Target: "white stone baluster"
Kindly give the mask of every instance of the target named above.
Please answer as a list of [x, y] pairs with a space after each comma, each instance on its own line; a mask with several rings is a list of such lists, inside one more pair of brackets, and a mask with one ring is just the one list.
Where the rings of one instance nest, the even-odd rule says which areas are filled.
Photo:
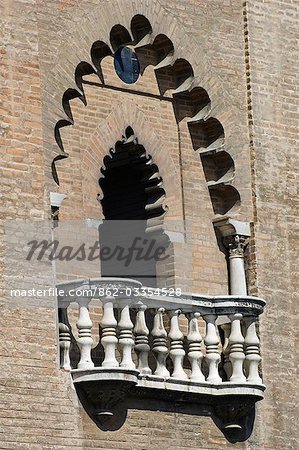
[[241, 328], [241, 324], [242, 314], [238, 313], [229, 316], [231, 321], [231, 332], [229, 338], [229, 358], [231, 362], [232, 366], [232, 373], [230, 379], [231, 382], [239, 383], [243, 383], [247, 380], [243, 372], [243, 363], [245, 359], [244, 348], [244, 338], [242, 334]]
[[157, 365], [154, 375], [160, 376], [165, 378], [170, 376], [170, 374], [166, 367], [166, 360], [169, 352], [167, 345], [167, 333], [164, 327], [163, 320], [163, 314], [166, 310], [163, 308], [159, 308], [154, 318], [154, 322], [152, 331], [153, 339], [154, 337], [153, 344], [153, 348], [152, 350], [155, 356]]
[[69, 326], [65, 323], [61, 321], [60, 323], [59, 321], [59, 336], [60, 358], [60, 367], [66, 371], [70, 371], [71, 369], [70, 356], [69, 351], [70, 353], [70, 348], [71, 340]]
[[101, 367], [118, 367], [119, 364], [116, 358], [116, 353], [117, 345], [118, 341], [116, 333], [117, 322], [114, 315], [114, 297], [107, 297], [102, 299], [103, 309], [103, 315], [100, 324], [102, 330], [102, 334], [101, 343], [104, 349], [105, 357]]
[[76, 324], [78, 331], [78, 338], [77, 342], [80, 349], [80, 360], [78, 364], [78, 369], [89, 369], [94, 367], [94, 364], [91, 358], [91, 350], [93, 343], [92, 335], [91, 331], [92, 327], [92, 322], [89, 313], [88, 306], [90, 299], [82, 297], [77, 299], [79, 306], [79, 316], [78, 320]]
[[183, 340], [184, 336], [179, 327], [179, 323], [178, 319], [181, 312], [180, 310], [169, 311], [170, 321], [170, 327], [169, 338], [171, 339], [170, 346], [170, 357], [173, 363], [173, 372], [171, 377], [179, 379], [186, 379], [188, 378], [183, 368], [183, 360], [185, 355], [185, 351], [183, 345]]
[[217, 317], [215, 314], [208, 314], [203, 316], [206, 323], [206, 335], [204, 341], [206, 348], [206, 354], [205, 359], [208, 365], [209, 371], [208, 376], [206, 381], [213, 383], [218, 384], [222, 382], [221, 378], [218, 372], [218, 368], [220, 360], [220, 355], [218, 349], [219, 342], [219, 338], [217, 334], [215, 322]]
[[223, 365], [223, 370], [224, 370], [227, 377], [227, 380], [229, 380], [232, 374], [232, 367], [231, 363], [229, 359], [229, 351], [230, 353], [229, 344], [229, 337], [231, 329], [231, 325], [230, 323], [226, 323], [221, 325], [221, 329], [222, 329], [224, 333], [224, 337], [223, 350], [222, 350], [224, 358]]
[[196, 382], [201, 382], [206, 380], [202, 372], [201, 367], [203, 356], [201, 349], [202, 337], [199, 331], [198, 320], [200, 313], [191, 313], [187, 315], [189, 322], [187, 340], [189, 344], [188, 354], [188, 358], [190, 362], [191, 368], [191, 373], [190, 380]]
[[120, 322], [119, 320], [118, 326], [120, 331], [119, 338], [119, 343], [122, 350], [122, 359], [120, 365], [122, 367], [130, 369], [135, 369], [135, 365], [132, 359], [132, 349], [134, 346], [134, 342], [132, 330], [134, 326], [131, 320], [130, 315], [130, 309], [128, 304], [121, 311]]
[[245, 318], [246, 330], [246, 334], [244, 343], [245, 345], [245, 352], [247, 375], [247, 382], [255, 384], [262, 384], [262, 380], [258, 372], [258, 367], [261, 360], [260, 351], [260, 342], [256, 332], [256, 317], [250, 316]]
[[148, 360], [148, 356], [150, 349], [149, 345], [148, 340], [149, 331], [146, 324], [145, 315], [145, 311], [148, 307], [145, 305], [140, 305], [136, 316], [136, 320], [134, 329], [135, 337], [135, 351], [138, 357], [138, 364], [137, 368], [141, 374], [146, 375], [150, 375], [152, 372], [149, 367]]

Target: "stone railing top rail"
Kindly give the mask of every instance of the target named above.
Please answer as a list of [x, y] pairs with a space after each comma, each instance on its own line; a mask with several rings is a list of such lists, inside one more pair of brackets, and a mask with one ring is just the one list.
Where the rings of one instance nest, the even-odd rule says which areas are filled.
[[199, 310], [203, 314], [213, 313], [222, 314], [229, 314], [239, 312], [245, 315], [253, 314], [258, 315], [262, 313], [266, 303], [263, 299], [252, 296], [226, 295], [218, 296], [213, 296], [190, 293], [180, 292], [180, 289], [149, 288], [144, 286], [136, 280], [131, 279], [103, 277], [102, 278], [79, 279], [58, 283], [56, 285], [58, 296], [59, 306], [64, 307], [73, 302], [78, 302], [83, 300], [90, 301], [93, 299], [103, 300], [108, 297], [113, 298], [116, 307], [122, 307], [124, 303], [128, 304], [132, 307], [137, 307], [141, 304], [145, 304], [149, 308], [157, 308], [162, 307], [169, 310], [179, 308], [185, 313]]

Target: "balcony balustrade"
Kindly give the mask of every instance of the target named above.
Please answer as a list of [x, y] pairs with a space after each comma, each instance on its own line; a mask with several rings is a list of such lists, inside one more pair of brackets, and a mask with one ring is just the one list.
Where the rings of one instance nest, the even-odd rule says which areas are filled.
[[[61, 367], [70, 372], [80, 400], [89, 415], [100, 427], [108, 429], [118, 428], [123, 422], [128, 408], [155, 409], [175, 410], [210, 415], [224, 432], [233, 435], [248, 427], [248, 418], [253, 412], [255, 402], [262, 399], [264, 388], [258, 367], [261, 361], [259, 340], [256, 328], [258, 317], [263, 311], [265, 301], [257, 297], [241, 296], [206, 296], [190, 294], [179, 294], [178, 290], [159, 290], [159, 296], [154, 288], [145, 288], [138, 281], [122, 279], [101, 278], [60, 283], [56, 288], [64, 294], [59, 296], [59, 335]], [[99, 321], [100, 339], [98, 345], [100, 356], [93, 357], [95, 344], [92, 333], [93, 325], [92, 316], [99, 317], [90, 312], [91, 300], [94, 308], [97, 304], [102, 317]], [[78, 304], [77, 333], [72, 331], [68, 317], [68, 306], [74, 302]]]

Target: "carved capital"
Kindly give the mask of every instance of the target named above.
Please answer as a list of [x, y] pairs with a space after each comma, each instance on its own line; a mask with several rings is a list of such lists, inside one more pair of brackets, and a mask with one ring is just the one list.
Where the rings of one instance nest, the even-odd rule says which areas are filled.
[[229, 256], [243, 257], [245, 249], [248, 244], [250, 235], [250, 226], [248, 222], [243, 222], [228, 218], [223, 219], [214, 221], [214, 226], [217, 233], [221, 239], [223, 244], [229, 252]]
[[229, 255], [231, 257], [243, 257], [244, 253], [249, 241], [249, 237], [248, 236], [240, 235], [236, 234], [236, 235], [227, 236], [223, 237], [223, 242], [224, 246], [228, 249]]

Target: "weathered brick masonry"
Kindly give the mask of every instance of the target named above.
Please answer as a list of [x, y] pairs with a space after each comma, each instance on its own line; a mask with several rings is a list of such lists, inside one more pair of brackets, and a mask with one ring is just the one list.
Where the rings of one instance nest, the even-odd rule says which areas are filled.
[[[193, 258], [193, 291], [214, 295], [227, 293], [227, 270], [224, 255], [219, 251], [212, 225], [214, 214], [200, 157], [194, 150], [186, 121], [177, 124], [171, 102], [159, 98], [159, 91], [153, 68], [149, 65], [135, 88], [141, 95], [126, 91], [126, 85], [115, 75], [111, 56], [105, 59], [102, 68], [110, 86], [124, 90], [101, 88], [91, 83], [84, 87], [87, 103], [86, 107], [77, 98], [71, 101], [74, 125], [61, 129], [61, 139], [69, 158], [56, 162], [61, 187], [55, 184], [51, 171], [52, 160], [60, 152], [54, 137], [54, 125], [65, 116], [61, 101], [65, 90], [75, 86], [75, 69], [79, 62], [88, 60], [93, 41], [102, 40], [108, 42], [111, 28], [118, 23], [130, 29], [131, 18], [140, 13], [147, 18], [156, 34], [165, 33], [172, 41], [180, 57], [189, 62], [211, 100], [212, 115], [220, 121], [225, 131], [225, 145], [235, 164], [234, 186], [240, 193], [241, 205], [233, 211], [232, 218], [252, 222], [253, 235], [247, 257], [249, 293], [267, 299], [267, 309], [260, 322], [263, 362], [263, 378], [267, 388], [264, 400], [258, 404], [255, 428], [248, 442], [233, 444], [235, 449], [295, 449], [297, 412], [296, 349], [295, 333], [299, 323], [296, 317], [295, 295], [299, 280], [295, 262], [298, 243], [298, 221], [296, 215], [298, 176], [295, 168], [297, 163], [296, 142], [298, 123], [298, 107], [296, 96], [296, 16], [299, 7], [296, 1], [253, 0], [244, 3], [238, 0], [156, 0], [74, 1], [3, 0], [1, 7], [1, 117], [1, 200], [0, 207], [3, 235], [5, 221], [19, 219], [39, 220], [50, 218], [49, 192], [58, 191], [68, 194], [60, 213], [61, 220], [89, 218], [100, 219], [103, 215], [96, 195], [100, 192], [98, 181], [103, 159], [129, 124], [159, 168], [163, 180], [169, 212], [165, 220], [186, 218], [191, 221], [194, 235]], [[131, 411], [125, 424], [119, 431], [103, 432], [91, 421], [79, 403], [69, 374], [58, 369], [56, 313], [55, 306], [47, 308], [11, 308], [10, 299], [4, 296], [1, 301], [0, 388], [0, 449], [89, 449], [94, 448], [130, 450], [157, 448], [177, 450], [218, 449], [231, 447], [210, 418], [163, 412]], [[19, 263], [5, 253], [2, 262], [6, 279], [1, 278], [2, 287], [9, 286], [8, 268]], [[40, 281], [53, 285], [51, 265], [40, 268]], [[187, 272], [188, 262], [182, 259], [178, 270]], [[96, 82], [98, 77], [90, 75], [85, 80]]]

